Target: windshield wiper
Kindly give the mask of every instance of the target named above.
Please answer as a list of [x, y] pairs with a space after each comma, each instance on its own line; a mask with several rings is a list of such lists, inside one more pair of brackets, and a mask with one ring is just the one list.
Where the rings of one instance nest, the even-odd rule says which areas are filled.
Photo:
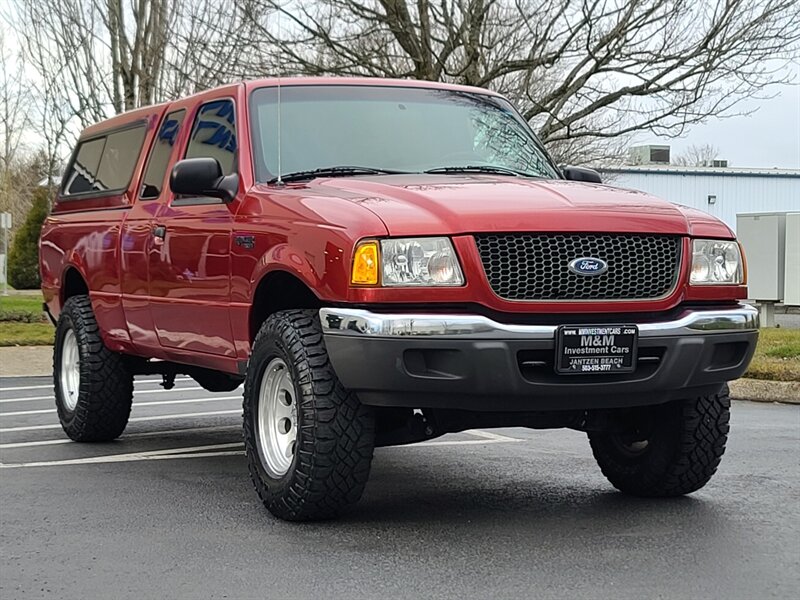
[[468, 173], [480, 173], [501, 174], [517, 176], [534, 177], [535, 175], [505, 167], [490, 165], [469, 165], [465, 166], [450, 166], [438, 167], [424, 171], [429, 174]]
[[[318, 177], [337, 177], [359, 175], [378, 175], [405, 174], [408, 172], [403, 171], [357, 166], [334, 166], [287, 173], [282, 175], [280, 179], [285, 182], [301, 181], [311, 179]], [[277, 183], [279, 178], [275, 177], [268, 181], [268, 183]]]

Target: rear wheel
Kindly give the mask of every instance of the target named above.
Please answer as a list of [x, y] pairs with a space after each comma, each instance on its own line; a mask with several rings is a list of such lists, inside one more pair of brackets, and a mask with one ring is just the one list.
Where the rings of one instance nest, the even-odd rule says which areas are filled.
[[374, 419], [372, 411], [341, 385], [329, 361], [316, 310], [289, 310], [270, 315], [261, 328], [254, 343], [245, 381], [244, 402], [244, 435], [249, 468], [256, 491], [269, 511], [279, 518], [296, 521], [331, 518], [360, 499], [368, 478], [374, 445]]
[[630, 429], [625, 433], [589, 433], [591, 448], [604, 475], [619, 491], [638, 496], [678, 496], [693, 492], [703, 487], [715, 473], [725, 449], [729, 427], [730, 402], [727, 385], [717, 394], [669, 403], [637, 411], [630, 420]]
[[75, 441], [88, 442], [113, 440], [124, 431], [130, 414], [133, 392], [133, 377], [124, 362], [122, 355], [111, 351], [104, 346], [88, 295], [70, 297], [63, 307], [56, 329], [54, 352], [54, 379], [56, 406], [60, 422], [66, 434]]

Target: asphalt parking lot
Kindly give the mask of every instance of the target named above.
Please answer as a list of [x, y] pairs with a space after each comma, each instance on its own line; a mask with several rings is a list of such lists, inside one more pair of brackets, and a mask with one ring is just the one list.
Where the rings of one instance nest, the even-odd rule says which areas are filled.
[[639, 501], [614, 492], [596, 467], [584, 435], [575, 432], [514, 429], [468, 432], [413, 446], [377, 449], [371, 479], [360, 505], [337, 522], [296, 524], [278, 522], [263, 509], [251, 487], [241, 449], [239, 392], [211, 395], [186, 378], [172, 391], [162, 390], [154, 379], [138, 379], [132, 418], [124, 437], [112, 444], [81, 445], [66, 441], [58, 425], [49, 378], [2, 378], [0, 390], [0, 598], [32, 598], [592, 598], [796, 598], [800, 584], [800, 406], [735, 402], [730, 444], [719, 473], [706, 488], [688, 498]]

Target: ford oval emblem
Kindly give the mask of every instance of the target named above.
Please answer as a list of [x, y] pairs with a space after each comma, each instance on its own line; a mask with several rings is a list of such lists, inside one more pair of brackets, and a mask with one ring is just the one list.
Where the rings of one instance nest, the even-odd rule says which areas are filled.
[[601, 259], [590, 257], [581, 257], [571, 261], [568, 266], [570, 271], [576, 274], [590, 276], [599, 275], [606, 272], [608, 270], [608, 266], [607, 262]]

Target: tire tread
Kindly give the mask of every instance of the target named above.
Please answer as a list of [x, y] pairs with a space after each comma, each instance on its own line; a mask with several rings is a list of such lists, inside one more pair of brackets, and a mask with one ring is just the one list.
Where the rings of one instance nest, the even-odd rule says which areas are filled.
[[268, 318], [262, 326], [253, 344], [253, 355], [257, 354], [263, 346], [278, 341], [293, 361], [296, 377], [295, 382], [300, 391], [301, 431], [298, 437], [297, 458], [294, 468], [290, 469], [285, 486], [264, 481], [257, 448], [254, 422], [257, 406], [255, 399], [259, 392], [261, 372], [256, 372], [266, 364], [254, 364], [252, 355], [245, 382], [244, 399], [244, 429], [249, 468], [255, 488], [268, 510], [282, 519], [299, 521], [325, 519], [337, 516], [343, 509], [359, 500], [368, 480], [374, 445], [374, 421], [371, 411], [341, 385], [330, 363], [316, 310], [298, 310], [279, 311]]
[[[99, 326], [94, 315], [90, 298], [86, 295], [78, 295], [68, 299], [64, 306], [58, 323], [53, 367], [56, 404], [60, 422], [65, 432], [71, 439], [81, 442], [99, 442], [113, 440], [121, 435], [127, 424], [130, 414], [133, 395], [133, 377], [125, 363], [123, 355], [111, 351], [103, 344]], [[81, 373], [78, 400], [74, 411], [70, 413], [60, 402], [60, 361], [59, 342], [64, 330], [71, 325], [76, 336], [79, 348]]]
[[663, 414], [662, 426], [669, 428], [665, 436], [661, 438], [657, 447], [648, 452], [638, 461], [621, 461], [608, 434], [589, 433], [589, 438], [593, 453], [604, 475], [620, 491], [633, 495], [648, 497], [668, 497], [689, 494], [705, 486], [715, 473], [725, 451], [730, 425], [730, 401], [727, 385], [718, 394], [698, 397], [659, 407]]

